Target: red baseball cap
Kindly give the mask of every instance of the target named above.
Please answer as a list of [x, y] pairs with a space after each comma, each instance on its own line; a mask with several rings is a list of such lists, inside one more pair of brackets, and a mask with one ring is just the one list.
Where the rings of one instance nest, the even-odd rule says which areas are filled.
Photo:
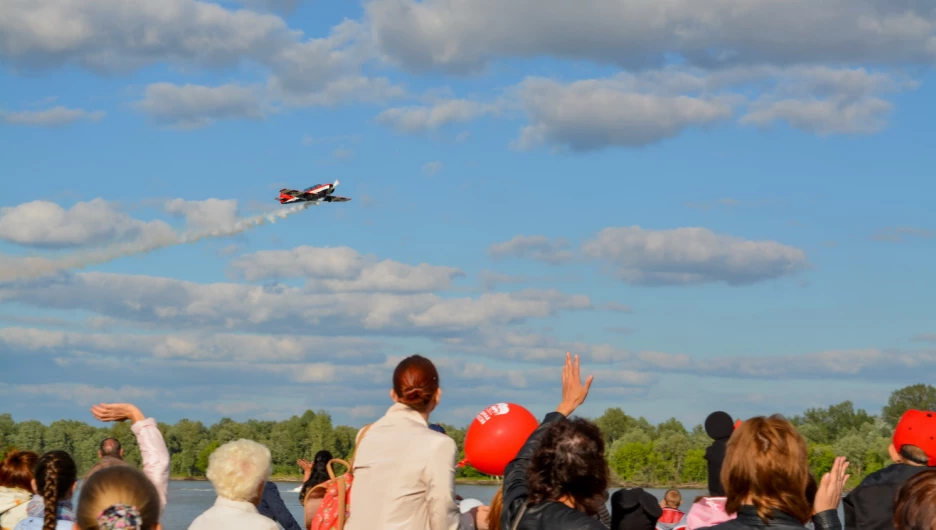
[[896, 427], [892, 439], [894, 447], [899, 451], [905, 445], [910, 445], [918, 447], [928, 456], [928, 466], [936, 466], [936, 412], [909, 410], [903, 414]]

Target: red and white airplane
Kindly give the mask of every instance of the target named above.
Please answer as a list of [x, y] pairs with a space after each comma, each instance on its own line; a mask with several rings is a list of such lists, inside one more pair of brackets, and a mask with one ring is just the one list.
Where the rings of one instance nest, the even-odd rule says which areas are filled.
[[307, 188], [303, 191], [299, 191], [286, 188], [280, 190], [280, 194], [277, 198], [281, 204], [297, 202], [343, 202], [350, 201], [350, 198], [343, 197], [332, 195], [339, 184], [339, 179], [330, 184], [320, 184]]

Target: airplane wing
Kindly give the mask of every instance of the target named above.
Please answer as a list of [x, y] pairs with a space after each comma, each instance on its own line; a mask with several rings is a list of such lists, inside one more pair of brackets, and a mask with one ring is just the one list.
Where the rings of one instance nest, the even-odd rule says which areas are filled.
[[346, 202], [351, 200], [350, 198], [331, 195], [333, 196], [327, 196], [325, 199], [326, 202]]

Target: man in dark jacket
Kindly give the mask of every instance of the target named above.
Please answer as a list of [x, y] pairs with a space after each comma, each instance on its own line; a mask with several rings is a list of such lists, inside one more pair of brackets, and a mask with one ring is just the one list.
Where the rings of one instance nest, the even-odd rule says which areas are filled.
[[708, 482], [709, 496], [716, 497], [725, 497], [725, 491], [720, 479], [720, 475], [726, 452], [728, 440], [734, 431], [734, 424], [730, 415], [722, 411], [715, 411], [707, 417], [704, 425], [706, 432], [713, 441], [712, 445], [707, 448], [705, 456], [708, 464]]
[[933, 468], [936, 464], [936, 412], [909, 410], [902, 416], [895, 429], [889, 451], [890, 457], [894, 464], [867, 476], [844, 500], [845, 530], [894, 530], [894, 500], [896, 493], [904, 482], [918, 473]]
[[272, 482], [268, 481], [265, 485], [262, 496], [261, 501], [258, 506], [259, 513], [277, 522], [286, 530], [303, 530], [286, 506], [279, 493], [277, 486]]

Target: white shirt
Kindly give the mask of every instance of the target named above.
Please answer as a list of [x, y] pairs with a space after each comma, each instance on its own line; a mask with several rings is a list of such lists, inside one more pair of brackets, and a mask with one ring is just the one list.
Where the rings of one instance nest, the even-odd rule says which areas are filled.
[[280, 530], [278, 523], [260, 514], [254, 504], [242, 501], [235, 501], [218, 497], [214, 505], [194, 520], [188, 530]]

